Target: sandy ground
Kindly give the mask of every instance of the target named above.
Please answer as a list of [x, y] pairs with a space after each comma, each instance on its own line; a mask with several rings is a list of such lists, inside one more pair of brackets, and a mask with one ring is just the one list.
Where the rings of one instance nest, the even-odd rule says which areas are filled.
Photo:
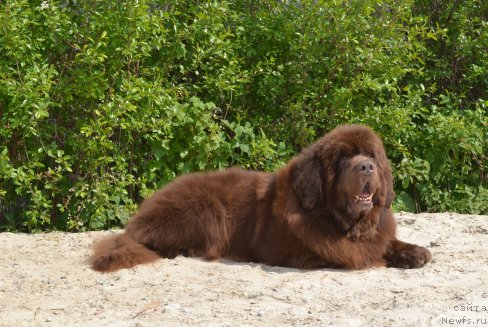
[[157, 263], [109, 274], [94, 273], [86, 264], [90, 244], [107, 231], [77, 234], [55, 233], [33, 235], [0, 233], [0, 326], [329, 326], [476, 326], [488, 325], [488, 216], [475, 216], [451, 214], [397, 214], [399, 224], [398, 233], [401, 239], [427, 246], [435, 259], [424, 268], [413, 270], [391, 269], [374, 269], [359, 271], [349, 271], [325, 269], [306, 271], [248, 263], [238, 263], [230, 261], [209, 262], [195, 258], [163, 259]]

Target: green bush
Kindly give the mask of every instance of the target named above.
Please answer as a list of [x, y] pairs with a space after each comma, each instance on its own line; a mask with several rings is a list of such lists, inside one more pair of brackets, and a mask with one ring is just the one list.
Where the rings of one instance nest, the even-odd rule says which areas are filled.
[[488, 214], [488, 172], [486, 168], [488, 149], [487, 81], [488, 65], [488, 5], [482, 0], [445, 2], [433, 1], [256, 1], [27, 1], [15, 0], [0, 3], [0, 229], [7, 230], [71, 230], [101, 229], [125, 223], [144, 197], [182, 173], [234, 166], [271, 171], [281, 167], [292, 155], [337, 125], [348, 122], [369, 124], [383, 136], [394, 171], [397, 192], [396, 209], [413, 211], [453, 211]]

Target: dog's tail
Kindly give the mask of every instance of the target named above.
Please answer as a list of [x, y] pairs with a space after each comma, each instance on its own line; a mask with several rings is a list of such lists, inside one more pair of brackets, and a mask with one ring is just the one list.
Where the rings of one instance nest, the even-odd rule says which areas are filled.
[[92, 269], [101, 272], [110, 272], [125, 268], [129, 268], [139, 264], [149, 263], [161, 258], [158, 254], [133, 239], [126, 233], [124, 233], [105, 237], [95, 244], [93, 255], [88, 259]]

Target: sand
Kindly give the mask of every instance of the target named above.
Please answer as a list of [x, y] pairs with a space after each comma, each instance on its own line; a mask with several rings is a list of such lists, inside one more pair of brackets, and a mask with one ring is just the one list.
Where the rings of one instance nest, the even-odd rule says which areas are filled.
[[91, 245], [98, 237], [111, 232], [23, 234], [0, 233], [0, 326], [285, 326], [476, 326], [488, 325], [488, 216], [450, 214], [414, 214], [399, 213], [398, 218], [398, 238], [425, 246], [431, 250], [434, 260], [424, 268], [411, 270], [385, 268], [351, 271], [327, 269], [301, 270], [250, 263], [239, 263], [226, 260], [210, 262], [196, 258], [162, 259], [157, 263], [103, 275], [90, 270], [86, 262]]

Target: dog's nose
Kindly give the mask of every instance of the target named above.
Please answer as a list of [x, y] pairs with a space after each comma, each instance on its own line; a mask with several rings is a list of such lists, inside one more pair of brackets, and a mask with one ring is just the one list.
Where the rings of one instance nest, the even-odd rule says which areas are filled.
[[361, 160], [357, 165], [357, 169], [361, 175], [362, 174], [368, 176], [372, 175], [375, 171], [376, 170], [376, 166], [371, 160], [367, 159], [363, 160]]

